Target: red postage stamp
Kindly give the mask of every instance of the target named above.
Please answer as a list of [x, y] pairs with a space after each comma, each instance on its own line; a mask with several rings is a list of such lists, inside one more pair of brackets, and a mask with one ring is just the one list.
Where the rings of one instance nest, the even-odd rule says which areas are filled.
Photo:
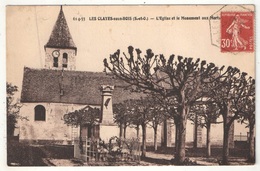
[[221, 52], [253, 52], [254, 50], [254, 13], [252, 12], [221, 12]]

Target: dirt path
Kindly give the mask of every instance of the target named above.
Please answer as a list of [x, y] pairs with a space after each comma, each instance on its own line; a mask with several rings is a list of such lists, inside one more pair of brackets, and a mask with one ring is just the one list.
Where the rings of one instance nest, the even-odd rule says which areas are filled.
[[[102, 166], [106, 163], [85, 163], [79, 160], [73, 158], [73, 146], [51, 145], [33, 145], [22, 143], [17, 142], [8, 143], [7, 149], [8, 153], [7, 158], [9, 166], [84, 166]], [[163, 165], [172, 165], [171, 160], [174, 156], [170, 154], [155, 153], [153, 152], [147, 152], [147, 157], [140, 161], [140, 164], [133, 164], [136, 165], [146, 166]], [[200, 165], [218, 165], [218, 160], [215, 158], [208, 159], [204, 157], [190, 157], [189, 159], [196, 162]], [[237, 157], [230, 157], [230, 165], [248, 165], [245, 158]], [[123, 165], [129, 165], [122, 163], [113, 163], [118, 166]]]

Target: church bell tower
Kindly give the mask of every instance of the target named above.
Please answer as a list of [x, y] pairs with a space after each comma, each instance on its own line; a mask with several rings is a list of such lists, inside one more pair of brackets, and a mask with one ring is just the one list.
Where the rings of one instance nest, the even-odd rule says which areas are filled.
[[49, 39], [46, 45], [44, 46], [45, 50], [45, 68], [50, 69], [58, 69], [71, 70], [75, 70], [76, 68], [76, 62], [77, 48], [75, 45], [69, 30], [65, 16], [63, 12], [62, 6], [61, 6], [59, 14]]

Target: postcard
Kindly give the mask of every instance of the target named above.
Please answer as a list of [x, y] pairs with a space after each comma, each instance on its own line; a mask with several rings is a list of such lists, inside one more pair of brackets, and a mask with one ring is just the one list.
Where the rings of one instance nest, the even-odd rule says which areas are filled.
[[232, 165], [255, 165], [255, 84], [256, 62], [255, 5], [231, 5], [76, 5], [54, 5], [50, 6], [22, 5], [6, 5], [6, 50], [7, 124], [7, 165], [11, 167], [32, 166], [173, 166], [179, 165], [184, 166], [190, 165], [209, 166]]

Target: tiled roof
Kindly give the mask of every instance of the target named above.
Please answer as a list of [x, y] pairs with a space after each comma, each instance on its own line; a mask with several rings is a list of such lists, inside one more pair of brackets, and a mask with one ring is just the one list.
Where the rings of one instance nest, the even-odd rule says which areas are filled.
[[62, 8], [62, 6], [58, 17], [56, 22], [54, 26], [50, 37], [49, 40], [45, 46], [46, 49], [46, 47], [61, 48], [66, 48], [77, 49], [74, 43], [68, 27], [66, 19], [63, 12]]
[[[112, 94], [113, 99], [113, 103], [118, 103], [123, 101], [127, 99], [136, 99], [140, 97], [140, 94], [134, 93], [129, 91], [124, 88], [127, 84], [120, 80], [114, 79], [102, 72], [95, 72], [73, 71], [52, 70], [48, 69], [34, 69], [25, 67], [24, 70], [22, 90], [21, 98], [21, 102], [26, 103], [40, 102], [59, 103], [81, 104], [92, 105], [101, 105], [101, 93], [100, 89], [101, 85], [114, 85], [115, 88]], [[61, 90], [63, 91], [61, 96]]]

